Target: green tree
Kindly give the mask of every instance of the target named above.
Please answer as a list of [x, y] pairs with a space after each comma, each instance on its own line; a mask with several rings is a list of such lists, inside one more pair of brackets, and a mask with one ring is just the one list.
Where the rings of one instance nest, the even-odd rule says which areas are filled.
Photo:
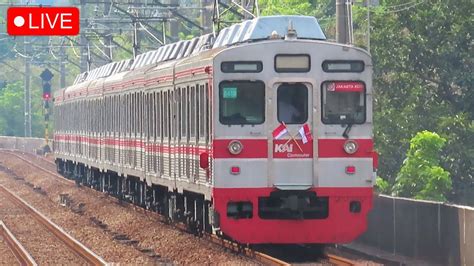
[[[6, 87], [0, 90], [0, 135], [7, 136], [24, 136], [24, 90], [22, 82], [15, 82], [6, 84]], [[32, 90], [32, 135], [35, 137], [42, 137], [44, 132], [42, 109], [42, 102], [39, 90]]]
[[375, 187], [378, 192], [381, 193], [386, 194], [390, 194], [391, 192], [391, 186], [386, 180], [382, 178], [377, 176], [376, 181]]
[[398, 196], [410, 197], [414, 197], [418, 199], [425, 199], [442, 201], [446, 201], [446, 195], [452, 190], [452, 184], [449, 172], [448, 172], [438, 165], [440, 164], [439, 154], [447, 141], [435, 133], [427, 131], [417, 132], [417, 135], [410, 140], [410, 147], [407, 153], [407, 156], [400, 171], [397, 176], [393, 190], [394, 194]]
[[261, 15], [265, 16], [272, 15], [314, 15], [315, 11], [314, 7], [311, 1], [305, 0], [262, 0], [258, 2], [261, 9]]
[[313, 16], [317, 18], [320, 25], [328, 38], [329, 39], [335, 39], [335, 0], [322, 0], [318, 1], [314, 0], [259, 0], [260, 13], [264, 16], [275, 15], [298, 15]]
[[[448, 198], [457, 202], [474, 204], [474, 193], [469, 193], [474, 186], [473, 166], [474, 134], [473, 126], [474, 110], [474, 97], [472, 67], [473, 69], [472, 49], [473, 45], [472, 34], [473, 22], [470, 11], [473, 7], [473, 2], [468, 0], [450, 1], [421, 1], [416, 4], [404, 5], [407, 1], [396, 0], [392, 1], [382, 1], [379, 7], [372, 8], [371, 17], [371, 48], [374, 64], [374, 86], [375, 90], [374, 117], [376, 148], [380, 155], [379, 175], [393, 184], [404, 158], [404, 151], [408, 149], [410, 136], [424, 129], [437, 132], [446, 140], [447, 146], [440, 155], [440, 164], [451, 172], [454, 192]], [[367, 9], [355, 7], [355, 11], [356, 25], [363, 25]], [[358, 30], [367, 30], [360, 26]]]
[[23, 105], [23, 90], [21, 81], [14, 83], [9, 83], [4, 89], [0, 91], [0, 135], [9, 136], [22, 136], [24, 132], [23, 121], [24, 106]]
[[447, 139], [446, 145], [442, 154], [444, 159], [442, 163], [443, 167], [449, 170], [453, 177], [453, 183], [454, 193], [451, 197], [451, 200], [459, 204], [474, 205], [474, 180], [473, 176], [474, 152], [474, 123], [467, 113], [459, 113], [453, 116], [442, 116], [439, 120], [437, 127], [437, 131], [440, 132], [441, 136]]

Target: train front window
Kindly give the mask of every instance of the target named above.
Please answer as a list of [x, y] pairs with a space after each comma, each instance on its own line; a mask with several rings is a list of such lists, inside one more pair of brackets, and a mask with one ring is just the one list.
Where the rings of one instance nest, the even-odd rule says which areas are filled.
[[219, 97], [220, 101], [219, 106], [219, 114], [220, 123], [227, 125], [262, 124], [265, 119], [265, 84], [260, 81], [224, 81], [220, 83], [219, 90]]
[[307, 121], [308, 117], [308, 91], [306, 86], [300, 83], [292, 84], [286, 84], [286, 83], [279, 86], [277, 92], [277, 105], [278, 121], [283, 122], [287, 124], [301, 124]]
[[343, 81], [324, 82], [322, 86], [322, 121], [326, 124], [360, 124], [364, 123], [366, 118], [365, 95], [365, 86], [363, 82]]

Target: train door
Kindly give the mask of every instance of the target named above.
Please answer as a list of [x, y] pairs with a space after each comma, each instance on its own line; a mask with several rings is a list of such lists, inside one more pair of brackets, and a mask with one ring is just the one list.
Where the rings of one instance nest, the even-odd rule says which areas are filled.
[[278, 188], [284, 190], [294, 190], [307, 189], [313, 185], [313, 145], [311, 133], [312, 126], [312, 107], [313, 103], [312, 96], [312, 86], [308, 83], [276, 83], [273, 87], [274, 103], [272, 109], [273, 139], [271, 142], [272, 157], [273, 185]]

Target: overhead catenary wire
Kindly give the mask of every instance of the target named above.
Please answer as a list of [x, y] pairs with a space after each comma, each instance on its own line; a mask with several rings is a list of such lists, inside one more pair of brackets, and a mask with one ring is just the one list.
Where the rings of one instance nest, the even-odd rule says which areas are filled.
[[74, 46], [72, 40], [68, 40], [70, 41], [70, 45], [73, 51], [74, 55], [78, 58], [80, 58], [80, 56], [76, 51]]
[[414, 0], [416, 1], [410, 1], [405, 3], [393, 5], [389, 5], [385, 6], [385, 8], [392, 9], [396, 9], [405, 7], [412, 4], [416, 3], [418, 1]]
[[151, 37], [162, 45], [163, 45], [163, 41], [160, 40], [153, 34], [140, 22], [138, 22], [141, 28], [151, 36]]
[[48, 48], [50, 53], [56, 61], [57, 59], [58, 61], [58, 59], [54, 53], [53, 50], [52, 44], [52, 40], [53, 39], [49, 38], [48, 43]]
[[418, 2], [406, 7], [401, 8], [397, 10], [384, 11], [387, 13], [397, 13], [408, 10], [421, 4], [425, 2], [426, 1], [422, 0]]
[[33, 57], [24, 54], [18, 51], [16, 47], [17, 46], [16, 42], [15, 44], [12, 48], [13, 51], [18, 55], [24, 58], [30, 58], [30, 59]]
[[379, 13], [390, 14], [402, 12], [413, 8], [425, 2], [425, 0], [421, 0], [417, 2], [415, 1], [410, 2], [400, 5], [399, 4], [397, 9], [393, 9], [391, 8], [396, 6], [398, 5], [390, 6], [382, 6], [382, 9], [378, 9], [370, 8], [370, 6], [366, 7], [367, 8], [371, 11], [369, 12]]

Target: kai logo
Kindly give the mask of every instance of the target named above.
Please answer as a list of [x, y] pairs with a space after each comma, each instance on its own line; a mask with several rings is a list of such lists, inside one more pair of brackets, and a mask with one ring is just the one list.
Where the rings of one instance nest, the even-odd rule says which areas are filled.
[[293, 152], [293, 144], [275, 144], [275, 148], [274, 152], [277, 153], [285, 153], [285, 152], [289, 153]]

